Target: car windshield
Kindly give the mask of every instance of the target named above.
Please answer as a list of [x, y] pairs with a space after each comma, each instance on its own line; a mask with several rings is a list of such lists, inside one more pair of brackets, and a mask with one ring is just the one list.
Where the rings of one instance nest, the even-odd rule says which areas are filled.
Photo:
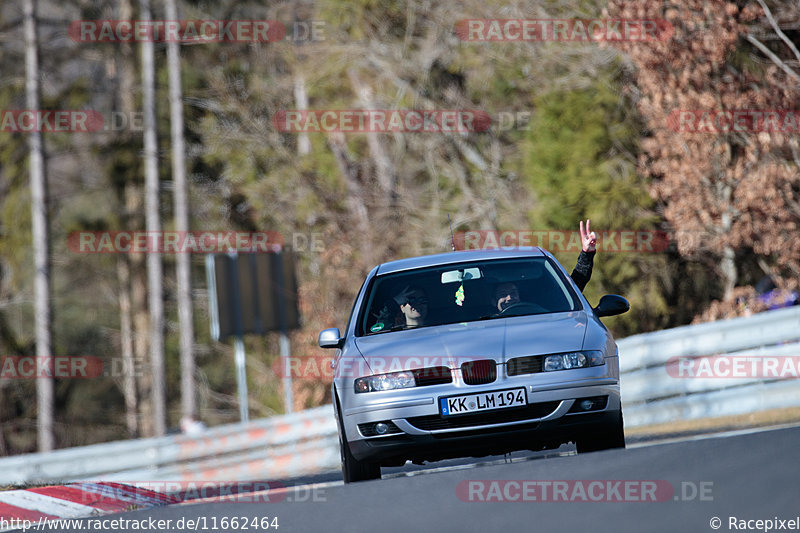
[[371, 335], [413, 328], [474, 321], [498, 319], [517, 316], [574, 311], [580, 307], [575, 294], [556, 265], [546, 257], [495, 260], [444, 265], [377, 276], [369, 288], [359, 319], [357, 335]]

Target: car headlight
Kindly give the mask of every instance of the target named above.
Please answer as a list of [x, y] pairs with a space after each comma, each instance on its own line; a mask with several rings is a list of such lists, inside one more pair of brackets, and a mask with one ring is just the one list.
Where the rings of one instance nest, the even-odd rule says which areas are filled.
[[603, 353], [598, 350], [590, 350], [586, 351], [572, 352], [560, 354], [549, 355], [545, 357], [543, 368], [545, 372], [604, 365], [604, 360]]
[[356, 393], [392, 390], [415, 387], [416, 383], [413, 373], [406, 371], [397, 372], [364, 377], [359, 378], [355, 380], [354, 388]]

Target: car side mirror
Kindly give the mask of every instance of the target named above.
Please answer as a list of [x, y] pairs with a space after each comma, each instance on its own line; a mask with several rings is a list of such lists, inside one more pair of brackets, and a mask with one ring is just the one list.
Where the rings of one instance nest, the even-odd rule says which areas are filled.
[[318, 339], [318, 343], [321, 348], [341, 348], [344, 339], [341, 336], [338, 328], [329, 328], [320, 332]]
[[618, 295], [610, 294], [603, 296], [594, 310], [598, 317], [611, 316], [618, 315], [627, 312], [630, 308], [629, 302], [624, 298]]

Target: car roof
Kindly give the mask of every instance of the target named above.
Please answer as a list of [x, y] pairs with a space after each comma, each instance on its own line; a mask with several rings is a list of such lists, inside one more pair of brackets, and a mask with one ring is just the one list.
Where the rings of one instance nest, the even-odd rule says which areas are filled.
[[380, 275], [420, 268], [477, 261], [530, 257], [542, 257], [546, 255], [540, 247], [515, 247], [514, 248], [502, 249], [459, 251], [401, 259], [384, 263], [378, 266], [376, 275]]

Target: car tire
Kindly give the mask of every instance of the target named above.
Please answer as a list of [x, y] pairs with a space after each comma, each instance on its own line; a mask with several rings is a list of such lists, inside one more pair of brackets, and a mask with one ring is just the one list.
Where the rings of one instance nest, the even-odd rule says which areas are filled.
[[605, 450], [625, 448], [625, 442], [623, 416], [621, 410], [617, 421], [610, 425], [600, 434], [594, 433], [578, 439], [576, 443], [577, 451], [579, 454]]
[[337, 399], [336, 397], [339, 426], [338, 437], [339, 441], [343, 479], [344, 483], [349, 483], [377, 479], [381, 478], [380, 464], [375, 462], [365, 461], [360, 461], [353, 456], [345, 439], [344, 434], [344, 426], [337, 394]]

